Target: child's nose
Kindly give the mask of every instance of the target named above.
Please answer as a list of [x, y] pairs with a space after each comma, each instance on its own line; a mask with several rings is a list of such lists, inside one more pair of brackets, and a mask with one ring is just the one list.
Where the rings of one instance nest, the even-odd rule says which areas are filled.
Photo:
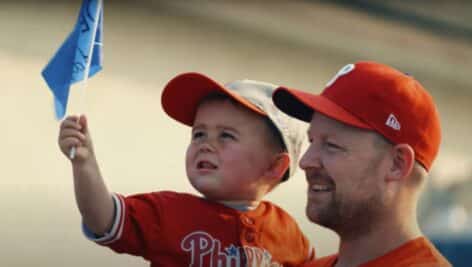
[[199, 145], [199, 151], [202, 152], [213, 152], [215, 151], [215, 147], [214, 146], [210, 141], [210, 140], [206, 139], [208, 140], [206, 140]]

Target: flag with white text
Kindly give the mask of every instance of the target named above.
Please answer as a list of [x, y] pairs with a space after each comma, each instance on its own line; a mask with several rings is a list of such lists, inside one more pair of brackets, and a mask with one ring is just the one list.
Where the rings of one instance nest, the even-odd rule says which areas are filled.
[[73, 30], [43, 70], [42, 75], [54, 95], [54, 102], [56, 118], [60, 119], [65, 116], [68, 102], [70, 86], [76, 82], [85, 81], [102, 69], [103, 6], [103, 0], [84, 0], [81, 6], [80, 12], [77, 21]]

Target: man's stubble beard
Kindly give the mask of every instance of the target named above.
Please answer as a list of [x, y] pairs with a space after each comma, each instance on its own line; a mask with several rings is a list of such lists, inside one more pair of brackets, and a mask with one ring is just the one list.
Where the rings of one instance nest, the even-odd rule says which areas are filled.
[[[361, 199], [343, 199], [342, 196], [336, 194], [336, 191], [331, 194], [331, 199], [328, 204], [317, 212], [316, 217], [310, 217], [309, 206], [307, 204], [306, 212], [310, 220], [320, 225], [330, 229], [338, 233], [342, 240], [352, 240], [368, 234], [373, 231], [381, 220], [385, 219], [383, 213], [388, 212], [388, 208], [384, 203], [381, 195], [382, 191], [374, 183], [370, 186], [372, 191], [368, 191], [369, 196]], [[370, 181], [366, 180], [377, 176], [372, 174], [378, 174], [378, 167], [382, 157], [380, 153], [374, 158], [362, 173], [359, 183], [358, 188], [369, 186]]]

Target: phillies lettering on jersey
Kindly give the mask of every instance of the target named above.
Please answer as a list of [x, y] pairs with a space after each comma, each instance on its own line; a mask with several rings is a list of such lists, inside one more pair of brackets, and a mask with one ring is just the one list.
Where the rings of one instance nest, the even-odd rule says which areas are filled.
[[[232, 245], [225, 248], [221, 248], [221, 242], [206, 232], [202, 231], [196, 231], [187, 235], [181, 242], [181, 248], [190, 255], [191, 259], [189, 267], [240, 267], [244, 266], [251, 267], [275, 267], [284, 266], [281, 264], [276, 262], [272, 262], [272, 256], [267, 250], [257, 247], [239, 247]], [[204, 265], [206, 261], [210, 265]]]
[[117, 194], [113, 194], [116, 209], [114, 222], [109, 232], [105, 236], [96, 237], [84, 228], [84, 232], [89, 238], [102, 245], [107, 246], [117, 252], [140, 256], [149, 261], [152, 267], [162, 266], [171, 267], [240, 267], [244, 266], [253, 267], [277, 267], [281, 266], [292, 267], [298, 266], [314, 258], [314, 251], [294, 220], [287, 213], [277, 206], [267, 201], [261, 201], [257, 208], [247, 211], [240, 211], [212, 201], [189, 194], [165, 191], [133, 195], [126, 198]]

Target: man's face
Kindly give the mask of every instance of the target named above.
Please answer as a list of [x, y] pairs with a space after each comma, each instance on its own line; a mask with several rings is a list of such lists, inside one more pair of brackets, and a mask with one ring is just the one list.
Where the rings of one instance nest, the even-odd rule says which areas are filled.
[[382, 194], [385, 170], [388, 166], [386, 158], [388, 153], [378, 144], [379, 138], [375, 133], [351, 127], [341, 123], [315, 112], [311, 121], [308, 136], [310, 145], [300, 161], [300, 167], [305, 171], [308, 184], [308, 197], [306, 211], [308, 218], [313, 222], [332, 229], [340, 234], [345, 236], [365, 233], [385, 209], [383, 202]]
[[270, 169], [272, 161], [276, 154], [268, 139], [268, 128], [265, 123], [263, 117], [228, 100], [213, 100], [202, 103], [198, 109], [192, 130], [192, 140], [188, 147], [186, 157], [186, 169], [189, 180], [194, 187], [208, 198], [219, 201], [244, 200], [251, 200], [260, 195], [265, 185], [262, 176]]

